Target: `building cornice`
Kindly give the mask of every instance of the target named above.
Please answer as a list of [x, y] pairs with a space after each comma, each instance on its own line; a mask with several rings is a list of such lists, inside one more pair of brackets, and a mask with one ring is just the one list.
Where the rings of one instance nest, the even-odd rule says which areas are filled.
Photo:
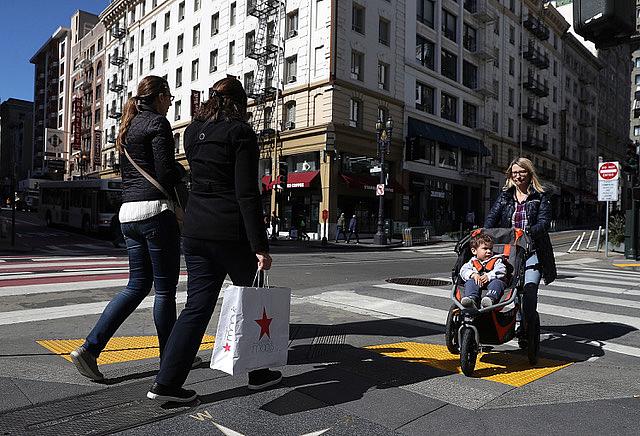
[[105, 9], [99, 16], [100, 21], [104, 22], [106, 28], [110, 27], [113, 23], [126, 14], [127, 10], [132, 7], [138, 4], [142, 0], [113, 0]]

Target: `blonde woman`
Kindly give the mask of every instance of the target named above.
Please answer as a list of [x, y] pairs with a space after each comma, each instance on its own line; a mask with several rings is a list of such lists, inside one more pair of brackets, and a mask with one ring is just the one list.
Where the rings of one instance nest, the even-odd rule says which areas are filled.
[[[539, 285], [542, 277], [547, 285], [554, 281], [557, 274], [555, 260], [552, 246], [548, 232], [552, 218], [552, 206], [549, 198], [539, 180], [533, 163], [527, 158], [519, 157], [510, 164], [506, 171], [506, 183], [488, 215], [484, 224], [484, 228], [521, 228], [532, 238], [531, 254], [526, 263], [524, 292], [522, 298], [522, 310], [525, 326], [534, 320], [537, 315], [537, 297]], [[521, 346], [525, 346], [525, 333], [521, 328], [518, 334]]]

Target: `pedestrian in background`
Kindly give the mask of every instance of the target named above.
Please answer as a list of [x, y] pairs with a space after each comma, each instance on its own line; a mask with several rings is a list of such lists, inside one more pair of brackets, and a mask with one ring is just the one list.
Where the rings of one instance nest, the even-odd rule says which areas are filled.
[[[225, 277], [229, 275], [235, 286], [251, 286], [258, 270], [268, 270], [271, 266], [268, 242], [263, 226], [262, 203], [256, 179], [258, 173], [259, 153], [256, 135], [246, 120], [247, 96], [240, 82], [234, 78], [224, 78], [214, 84], [211, 97], [199, 110], [185, 132], [185, 153], [191, 169], [192, 181], [189, 204], [185, 217], [183, 236], [183, 250], [188, 273], [187, 302], [177, 321], [166, 345], [166, 353], [161, 362], [160, 371], [146, 397], [161, 401], [190, 402], [197, 397], [196, 391], [182, 388], [212, 315]], [[249, 389], [258, 390], [279, 383], [283, 376], [279, 371], [261, 369], [249, 372]]]
[[350, 220], [348, 228], [349, 232], [349, 234], [346, 242], [349, 243], [352, 236], [355, 234], [356, 239], [356, 243], [359, 244], [359, 236], [357, 226], [357, 218], [355, 214], [354, 214]]
[[344, 215], [344, 213], [341, 213], [338, 219], [336, 229], [336, 234], [335, 243], [339, 242], [339, 237], [341, 233], [346, 242], [346, 238], [347, 239], [345, 231], [346, 219]]
[[277, 240], [277, 235], [279, 220], [275, 210], [274, 210], [271, 217], [271, 229], [272, 227], [271, 238], [273, 240]]
[[547, 286], [556, 279], [557, 273], [553, 249], [548, 232], [552, 217], [552, 206], [549, 198], [539, 180], [533, 163], [527, 158], [520, 157], [511, 162], [506, 171], [506, 182], [501, 193], [491, 209], [484, 224], [484, 228], [521, 228], [533, 239], [529, 257], [526, 261], [524, 284], [522, 298], [522, 308], [525, 329], [519, 328], [516, 333], [523, 346], [526, 336], [526, 326], [533, 322], [537, 313], [537, 299], [539, 284], [543, 277]]
[[123, 182], [123, 203], [119, 212], [119, 219], [127, 248], [129, 260], [129, 280], [126, 288], [118, 294], [107, 306], [82, 346], [71, 352], [71, 359], [81, 374], [93, 380], [103, 380], [103, 374], [99, 371], [96, 360], [114, 333], [149, 293], [153, 284], [155, 288], [153, 314], [159, 342], [160, 358], [164, 357], [165, 346], [176, 319], [176, 306], [175, 297], [179, 274], [180, 246], [178, 224], [174, 210], [174, 199], [168, 198], [135, 168], [131, 161], [121, 154], [126, 150], [132, 160], [168, 192], [174, 192], [174, 187], [180, 182], [182, 175], [175, 161], [175, 149], [172, 130], [166, 115], [173, 100], [167, 81], [159, 76], [147, 76], [139, 83], [136, 96], [130, 98], [125, 105], [116, 144], [120, 157], [120, 169]]

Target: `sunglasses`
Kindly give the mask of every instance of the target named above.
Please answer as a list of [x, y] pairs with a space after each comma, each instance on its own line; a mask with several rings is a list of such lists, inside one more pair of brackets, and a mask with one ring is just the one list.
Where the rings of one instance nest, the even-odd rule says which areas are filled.
[[528, 171], [524, 170], [522, 171], [512, 171], [511, 175], [513, 176], [511, 177], [522, 176], [526, 176], [528, 173]]

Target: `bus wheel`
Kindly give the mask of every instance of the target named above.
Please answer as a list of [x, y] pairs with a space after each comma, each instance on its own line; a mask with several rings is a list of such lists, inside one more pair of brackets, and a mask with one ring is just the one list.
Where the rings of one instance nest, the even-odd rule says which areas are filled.
[[90, 223], [88, 215], [83, 217], [82, 226], [82, 230], [84, 234], [89, 234], [90, 232]]
[[52, 225], [52, 221], [51, 212], [49, 211], [47, 211], [45, 217], [45, 222], [47, 227], [51, 227]]

